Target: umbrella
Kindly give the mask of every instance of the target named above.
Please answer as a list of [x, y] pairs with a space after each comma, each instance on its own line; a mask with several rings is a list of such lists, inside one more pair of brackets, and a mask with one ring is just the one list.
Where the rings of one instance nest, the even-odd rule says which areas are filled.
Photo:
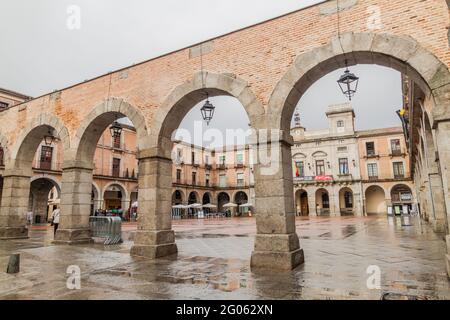
[[185, 206], [183, 205], [175, 205], [171, 207], [174, 209], [185, 209]]
[[194, 204], [189, 205], [191, 206], [187, 206], [190, 208], [201, 208], [202, 206], [202, 204], [196, 203]]
[[208, 208], [213, 209], [217, 208], [217, 206], [212, 204], [207, 204], [202, 206], [204, 207], [202, 208]]
[[240, 205], [241, 208], [249, 208], [254, 206], [250, 203], [248, 203]]
[[135, 208], [139, 207], [138, 206], [138, 201], [136, 201], [132, 203], [132, 207]]
[[238, 205], [234, 203], [230, 203], [232, 202], [228, 203], [222, 206], [225, 208], [234, 208], [238, 207]]

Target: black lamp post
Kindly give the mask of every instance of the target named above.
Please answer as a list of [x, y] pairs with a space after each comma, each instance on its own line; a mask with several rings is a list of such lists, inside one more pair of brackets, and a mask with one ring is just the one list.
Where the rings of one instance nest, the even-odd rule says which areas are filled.
[[343, 94], [347, 96], [351, 102], [352, 98], [355, 94], [358, 88], [359, 78], [354, 74], [349, 71], [347, 63], [347, 59], [345, 62], [346, 66], [346, 69], [343, 75], [341, 75], [340, 79], [337, 81], [341, 89]]
[[120, 138], [121, 134], [123, 129], [121, 124], [116, 119], [112, 125], [110, 127], [110, 132], [113, 139]]
[[210, 123], [214, 116], [215, 108], [213, 104], [209, 101], [209, 97], [207, 93], [207, 99], [204, 105], [201, 109], [202, 116], [204, 120], [205, 122], [206, 120], [208, 127]]
[[53, 143], [55, 139], [55, 138], [52, 133], [50, 128], [49, 127], [47, 135], [44, 136], [44, 141], [46, 146], [51, 146]]

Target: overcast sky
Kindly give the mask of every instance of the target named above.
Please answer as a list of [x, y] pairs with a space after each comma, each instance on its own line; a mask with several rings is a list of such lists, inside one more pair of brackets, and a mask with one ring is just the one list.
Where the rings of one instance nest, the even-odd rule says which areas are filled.
[[[0, 87], [35, 96], [41, 95], [156, 56], [298, 9], [322, 1], [318, 0], [284, 0], [280, 1], [242, 0], [172, 0], [157, 1], [139, 0], [81, 0], [0, 0]], [[399, 124], [394, 113], [401, 105], [399, 74], [385, 68], [370, 66], [359, 66], [351, 69], [361, 77], [361, 87], [354, 102], [358, 129], [385, 127]], [[310, 129], [324, 128], [326, 124], [324, 112], [328, 104], [346, 101], [336, 85], [341, 69], [317, 82], [299, 102], [303, 124]], [[217, 109], [216, 120], [210, 125], [224, 131], [225, 127], [248, 129], [248, 118], [239, 104], [231, 98], [214, 98]], [[72, 4], [80, 7], [81, 21], [80, 29], [70, 30], [67, 26], [68, 15], [67, 10]], [[199, 106], [187, 116], [181, 127], [192, 129], [194, 120], [200, 119]]]

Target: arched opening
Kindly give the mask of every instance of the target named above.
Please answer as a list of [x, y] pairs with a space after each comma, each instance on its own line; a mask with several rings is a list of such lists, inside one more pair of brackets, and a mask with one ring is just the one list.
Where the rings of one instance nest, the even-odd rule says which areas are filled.
[[173, 193], [172, 198], [172, 205], [174, 206], [178, 205], [182, 205], [184, 201], [183, 194], [183, 192], [179, 190], [177, 190]]
[[211, 197], [210, 193], [206, 192], [203, 196], [202, 203], [204, 205], [211, 204]]
[[365, 203], [366, 211], [367, 215], [372, 215], [387, 214], [387, 210], [385, 192], [380, 186], [374, 185], [367, 188], [365, 192]]
[[56, 206], [59, 206], [60, 202], [60, 197], [61, 191], [59, 185], [55, 180], [48, 178], [38, 178], [32, 180], [30, 188], [29, 201], [29, 209], [27, 215], [27, 219], [29, 224], [39, 224], [46, 223], [51, 217], [51, 215]]
[[244, 192], [240, 191], [236, 193], [234, 199], [234, 203], [238, 206], [237, 208], [237, 212], [238, 216], [247, 216], [249, 215], [249, 211], [251, 210], [249, 206], [249, 200], [248, 195]]
[[[44, 172], [57, 169], [54, 154], [50, 152], [59, 140], [61, 143], [61, 153], [69, 148], [68, 132], [60, 120], [54, 116], [46, 114], [41, 114], [38, 118], [32, 119], [21, 132], [21, 134], [17, 137], [16, 142], [10, 150], [10, 160], [6, 165], [3, 184], [8, 185], [7, 189], [3, 190], [1, 208], [3, 218], [0, 227], [0, 238], [4, 239], [19, 238], [25, 238], [29, 235], [26, 226], [32, 204], [30, 204], [31, 178], [33, 174], [33, 170], [36, 166], [35, 160], [36, 152], [39, 146], [43, 149], [47, 166], [37, 166]], [[39, 196], [39, 208], [37, 217], [40, 221], [45, 222], [48, 216], [47, 212], [48, 208], [48, 198], [51, 188], [50, 182], [44, 189], [48, 187], [48, 191], [45, 196], [41, 194]], [[20, 176], [14, 174], [10, 175], [7, 172], [20, 172]], [[38, 164], [42, 164], [41, 160]]]
[[329, 216], [330, 214], [330, 201], [329, 192], [325, 189], [320, 189], [316, 191], [316, 212], [317, 216]]
[[188, 204], [190, 205], [194, 204], [198, 204], [199, 202], [199, 196], [197, 192], [191, 192], [189, 195], [188, 200]]
[[349, 215], [353, 215], [355, 214], [354, 209], [354, 202], [353, 191], [349, 188], [342, 188], [339, 192], [339, 194], [340, 212], [342, 216]]
[[[108, 98], [105, 102], [94, 108], [81, 123], [72, 143], [73, 156], [65, 160], [71, 165], [66, 165], [63, 171], [62, 188], [67, 194], [68, 203], [63, 203], [61, 213], [61, 223], [55, 238], [58, 243], [77, 243], [91, 241], [89, 221], [89, 217], [92, 211], [92, 193], [93, 175], [100, 176], [98, 183], [105, 177], [114, 183], [102, 187], [101, 209], [126, 219], [129, 215], [131, 205], [128, 187], [131, 179], [136, 179], [138, 170], [137, 156], [139, 147], [147, 135], [146, 123], [144, 117], [139, 109], [133, 107], [122, 99]], [[140, 205], [143, 212], [147, 211], [141, 207], [149, 203], [141, 200]], [[76, 193], [76, 197], [69, 196]]]
[[307, 191], [303, 190], [297, 190], [296, 194], [295, 195], [296, 207], [297, 215], [300, 216], [309, 216], [309, 210], [308, 195]]
[[223, 192], [222, 192], [218, 194], [218, 198], [217, 202], [218, 204], [218, 208], [219, 212], [223, 213], [227, 210], [224, 207], [225, 204], [230, 203], [230, 197], [227, 193]]
[[393, 208], [393, 212], [397, 215], [402, 214], [408, 214], [411, 212], [413, 201], [413, 195], [411, 190], [408, 186], [403, 184], [399, 184], [394, 186], [391, 190], [391, 200]]
[[103, 207], [106, 212], [110, 212], [114, 215], [119, 215], [117, 216], [124, 217], [124, 213], [127, 208], [127, 200], [126, 202], [127, 197], [125, 188], [119, 184], [109, 184], [105, 189], [103, 195]]

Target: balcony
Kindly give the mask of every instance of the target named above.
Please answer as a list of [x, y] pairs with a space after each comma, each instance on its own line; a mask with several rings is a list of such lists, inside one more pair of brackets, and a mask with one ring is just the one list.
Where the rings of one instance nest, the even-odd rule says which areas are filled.
[[206, 164], [205, 167], [206, 170], [212, 170], [213, 169], [212, 165], [208, 164]]
[[405, 175], [403, 174], [397, 174], [399, 175], [394, 175], [394, 179], [397, 180], [401, 180], [405, 179]]
[[368, 159], [373, 158], [379, 158], [379, 154], [378, 154], [374, 152], [368, 152], [365, 157], [366, 158]]
[[353, 177], [352, 174], [348, 173], [344, 173], [346, 174], [339, 174], [338, 176], [338, 180], [341, 181], [353, 181]]
[[390, 155], [391, 159], [393, 157], [400, 157], [400, 156], [404, 157], [406, 155], [405, 152], [401, 151], [403, 150], [398, 149], [396, 150], [391, 150]]
[[243, 163], [239, 163], [235, 165], [235, 168], [238, 169], [243, 169], [244, 168], [244, 164]]
[[219, 164], [218, 166], [217, 164], [217, 169], [220, 170], [226, 170], [227, 168], [225, 164]]
[[377, 176], [369, 176], [369, 181], [375, 181], [379, 180], [378, 174]]

